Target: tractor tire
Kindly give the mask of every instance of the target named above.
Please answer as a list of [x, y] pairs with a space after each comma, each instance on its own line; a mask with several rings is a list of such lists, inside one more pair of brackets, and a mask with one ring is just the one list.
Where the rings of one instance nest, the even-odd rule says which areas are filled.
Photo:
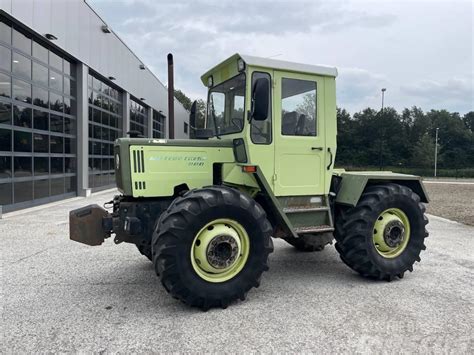
[[420, 201], [419, 196], [407, 187], [392, 183], [388, 184], [370, 186], [365, 190], [356, 206], [351, 208], [338, 206], [336, 213], [335, 238], [337, 242], [335, 246], [343, 262], [358, 273], [367, 278], [391, 281], [396, 277], [403, 278], [405, 271], [413, 272], [413, 265], [416, 261], [420, 262], [420, 251], [425, 250], [424, 239], [429, 236], [426, 227], [428, 220], [425, 215], [425, 206]]
[[265, 212], [259, 204], [249, 196], [235, 189], [223, 186], [213, 186], [189, 191], [181, 197], [176, 198], [160, 218], [152, 238], [152, 251], [155, 270], [167, 292], [188, 305], [206, 310], [213, 307], [225, 308], [236, 299], [244, 300], [248, 291], [253, 287], [259, 287], [262, 273], [268, 270], [267, 260], [269, 255], [273, 250], [273, 244], [271, 239], [272, 229]]
[[151, 261], [152, 261], [152, 255], [151, 244], [148, 246], [140, 245], [136, 245], [138, 250], [139, 250], [140, 254], [141, 254], [147, 258]]
[[286, 242], [293, 246], [299, 251], [305, 252], [309, 252], [322, 251], [326, 245], [332, 243], [333, 238], [334, 238], [332, 233], [324, 233], [315, 235], [306, 234], [300, 235], [298, 239], [291, 236], [287, 236], [283, 238]]

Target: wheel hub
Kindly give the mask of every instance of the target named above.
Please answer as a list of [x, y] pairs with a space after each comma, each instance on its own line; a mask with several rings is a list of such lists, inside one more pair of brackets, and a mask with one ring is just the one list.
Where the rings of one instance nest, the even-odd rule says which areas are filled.
[[377, 252], [385, 258], [394, 258], [400, 255], [405, 249], [408, 244], [410, 237], [410, 223], [406, 214], [401, 210], [397, 208], [391, 208], [382, 212], [377, 219], [374, 225], [373, 234], [373, 242]]
[[395, 247], [401, 244], [404, 239], [405, 235], [405, 228], [402, 222], [398, 220], [393, 220], [388, 223], [385, 228], [383, 235], [385, 243], [390, 247]]
[[237, 242], [232, 235], [219, 235], [211, 240], [207, 248], [207, 260], [209, 264], [217, 269], [222, 269], [227, 267], [231, 265], [236, 259], [238, 255], [239, 251], [239, 246]]

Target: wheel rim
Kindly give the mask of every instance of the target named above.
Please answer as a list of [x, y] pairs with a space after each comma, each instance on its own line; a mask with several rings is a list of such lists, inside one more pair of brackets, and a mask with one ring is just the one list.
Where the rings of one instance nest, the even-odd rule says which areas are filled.
[[386, 258], [394, 258], [400, 255], [407, 247], [410, 237], [410, 224], [407, 215], [401, 210], [397, 208], [392, 208], [384, 211], [379, 215], [375, 223], [373, 231], [373, 241], [375, 248], [380, 255]]
[[191, 249], [191, 262], [194, 270], [201, 278], [207, 281], [217, 283], [229, 280], [236, 276], [243, 268], [248, 258], [249, 252], [249, 238], [247, 233], [243, 227], [238, 223], [230, 219], [219, 219], [206, 224], [197, 234], [193, 241]]

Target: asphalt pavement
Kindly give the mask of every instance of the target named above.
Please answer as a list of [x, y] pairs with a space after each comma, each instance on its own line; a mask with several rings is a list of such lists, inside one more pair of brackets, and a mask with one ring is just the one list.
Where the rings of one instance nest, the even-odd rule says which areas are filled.
[[244, 302], [238, 301], [225, 310], [213, 309], [207, 312], [189, 308], [169, 296], [159, 282], [149, 261], [130, 244], [115, 245], [111, 239], [99, 247], [91, 247], [68, 240], [68, 210], [91, 203], [102, 203], [111, 199], [112, 192], [107, 192], [87, 198], [77, 198], [50, 206], [6, 215], [0, 221], [1, 255], [1, 353], [40, 352], [216, 352], [245, 353], [249, 352], [388, 353], [474, 353], [474, 274], [474, 228], [433, 217], [428, 227], [430, 235], [426, 242], [427, 248], [413, 272], [391, 283], [370, 281], [359, 276], [343, 264], [332, 245], [321, 252], [299, 253], [281, 240], [275, 240], [275, 251], [270, 257], [270, 271], [264, 274], [260, 288], [252, 290]]

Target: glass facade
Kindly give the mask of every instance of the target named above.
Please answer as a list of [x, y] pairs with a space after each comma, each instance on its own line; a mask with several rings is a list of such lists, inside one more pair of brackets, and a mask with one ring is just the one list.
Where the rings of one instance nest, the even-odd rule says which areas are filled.
[[166, 136], [166, 132], [165, 121], [166, 117], [161, 113], [155, 110], [153, 110], [153, 138], [165, 138]]
[[122, 119], [122, 95], [118, 90], [110, 86], [93, 74], [89, 74], [88, 79], [88, 95], [89, 107], [88, 111], [89, 129], [89, 159], [88, 163], [89, 177], [89, 187], [96, 190], [110, 186], [115, 184], [114, 165], [113, 142], [118, 138], [123, 136]]
[[147, 111], [146, 107], [131, 97], [130, 102], [130, 131], [134, 131], [139, 132], [140, 135], [146, 137], [148, 136], [147, 131], [148, 126], [147, 115]]
[[38, 42], [28, 34], [0, 19], [0, 205], [7, 211], [51, 201], [76, 194], [77, 173], [76, 162], [76, 120], [75, 111], [76, 103], [75, 94], [76, 82], [74, 76], [74, 64], [62, 55], [54, 52], [44, 44]]

